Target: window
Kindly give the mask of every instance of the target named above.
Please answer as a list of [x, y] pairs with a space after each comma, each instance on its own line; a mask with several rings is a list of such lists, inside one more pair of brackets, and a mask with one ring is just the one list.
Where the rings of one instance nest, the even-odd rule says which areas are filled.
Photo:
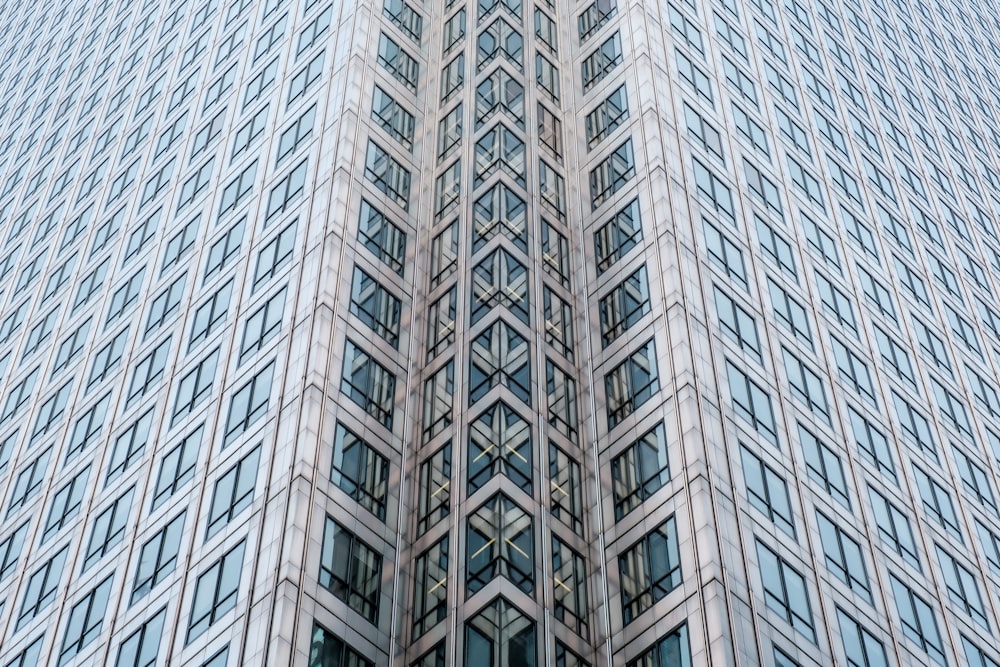
[[468, 452], [468, 482], [469, 494], [474, 493], [495, 475], [503, 474], [513, 481], [518, 487], [527, 492], [531, 491], [533, 482], [531, 430], [528, 423], [511, 408], [501, 401], [489, 407], [473, 421], [470, 428]]
[[992, 475], [983, 470], [972, 458], [958, 447], [953, 445], [953, 451], [957, 469], [962, 480], [962, 485], [966, 492], [992, 513], [997, 514], [997, 506], [989, 479]]
[[[78, 473], [56, 492], [51, 504], [48, 518], [45, 524], [41, 539], [42, 544], [56, 533], [72, 519], [76, 516], [80, 509], [86, 490], [90, 470], [89, 466]], [[0, 555], [4, 550], [0, 549]]]
[[525, 145], [517, 134], [502, 124], [499, 124], [482, 135], [475, 145], [475, 178], [472, 186], [478, 187], [491, 175], [502, 170], [520, 186], [525, 188]]
[[596, 168], [590, 172], [590, 193], [593, 209], [597, 209], [607, 201], [631, 179], [636, 173], [631, 139], [629, 139], [598, 164]]
[[607, 76], [623, 59], [622, 47], [620, 35], [617, 31], [581, 62], [581, 76], [584, 93], [588, 91]]
[[26, 505], [31, 498], [41, 490], [44, 479], [46, 475], [52, 448], [51, 446], [34, 458], [21, 469], [16, 478], [10, 492], [10, 501], [5, 518], [8, 518], [18, 510]]
[[744, 158], [743, 165], [748, 188], [773, 215], [777, 219], [784, 221], [783, 207], [779, 190], [773, 181], [765, 176], [753, 163]]
[[579, 463], [550, 441], [548, 451], [549, 456], [550, 508], [551, 515], [579, 534], [582, 534], [582, 475]]
[[296, 58], [317, 43], [317, 40], [321, 38], [329, 28], [333, 13], [333, 6], [328, 6], [300, 32], [296, 50]]
[[588, 149], [592, 149], [596, 146], [627, 120], [629, 114], [626, 88], [623, 84], [606, 98], [591, 112], [585, 118], [586, 135], [588, 143]]
[[65, 383], [49, 396], [42, 401], [37, 413], [34, 426], [31, 432], [31, 438], [33, 442], [57, 426], [65, 413], [73, 385], [72, 379]]
[[91, 642], [99, 636], [114, 582], [114, 576], [110, 575], [72, 607], [70, 611], [58, 664], [61, 665], [71, 660]]
[[542, 145], [546, 147], [554, 157], [561, 161], [563, 148], [562, 122], [558, 116], [552, 112], [543, 104], [539, 102], [537, 107], [538, 111], [538, 137]]
[[497, 68], [483, 79], [476, 89], [476, 130], [480, 129], [485, 123], [499, 113], [503, 114], [520, 128], [524, 128], [524, 87], [503, 68]]
[[240, 349], [240, 363], [244, 362], [257, 352], [280, 331], [285, 304], [287, 288], [283, 287], [249, 315], [247, 319]]
[[252, 190], [257, 170], [258, 161], [256, 160], [242, 170], [233, 180], [226, 185], [222, 192], [218, 215], [220, 217], [226, 213], [235, 209], [243, 198]]
[[145, 266], [143, 266], [115, 290], [111, 298], [105, 323], [109, 324], [116, 319], [125, 313], [132, 305], [136, 303], [144, 281]]
[[818, 294], [826, 312], [830, 313], [833, 317], [834, 321], [853, 333], [857, 336], [858, 331], [851, 300], [845, 293], [835, 286], [831, 281], [817, 270], [815, 276]]
[[156, 663], [159, 647], [164, 635], [163, 631], [166, 618], [166, 607], [164, 607], [125, 639], [121, 644], [119, 649], [115, 667], [153, 667]]
[[672, 516], [618, 556], [619, 573], [621, 579], [623, 622], [627, 625], [681, 584], [682, 576], [675, 517]]
[[276, 276], [283, 267], [290, 262], [294, 251], [294, 245], [296, 237], [296, 226], [297, 220], [293, 220], [262, 247], [258, 254], [254, 274], [254, 290], [263, 285]]
[[428, 362], [450, 346], [455, 341], [455, 325], [457, 314], [457, 287], [453, 287], [431, 305], [428, 321], [427, 348], [428, 349]]
[[545, 272], [557, 280], [564, 287], [569, 289], [569, 277], [570, 273], [569, 256], [569, 242], [564, 235], [547, 220], [542, 218], [542, 267]]
[[922, 501], [922, 505], [926, 514], [933, 519], [954, 536], [961, 543], [963, 542], [961, 526], [952, 502], [951, 496], [944, 487], [915, 464], [913, 468], [918, 493]]
[[90, 540], [86, 551], [83, 566], [85, 572], [91, 565], [106, 554], [123, 539], [130, 510], [134, 488], [133, 486], [98, 515], [94, 522]]
[[2, 581], [15, 570], [25, 542], [28, 534], [29, 522], [25, 522], [0, 540], [0, 581]]
[[[233, 142], [233, 148], [231, 154], [231, 163], [236, 161], [236, 158], [249, 148], [256, 140], [262, 136], [267, 126], [269, 108], [269, 104], [266, 104], [258, 111], [237, 130]], [[182, 202], [185, 200], [182, 189]], [[281, 155], [279, 151], [279, 160]]]
[[816, 517], [821, 539], [825, 562], [828, 570], [862, 597], [870, 601], [872, 600], [871, 590], [860, 544], [849, 536], [838, 526], [824, 514], [817, 511]]
[[602, 342], [604, 347], [613, 342], [638, 321], [650, 310], [648, 285], [645, 264], [626, 278], [599, 302], [599, 308], [601, 324]]
[[778, 321], [812, 350], [812, 342], [807, 311], [781, 287], [768, 277], [768, 285], [774, 313]]
[[598, 269], [601, 273], [616, 262], [642, 239], [642, 228], [637, 199], [632, 201], [624, 208], [615, 214], [610, 221], [600, 228], [594, 235], [594, 242]]
[[448, 53], [456, 43], [462, 40], [466, 33], [466, 24], [467, 14], [465, 8], [463, 7], [448, 19], [444, 26], [443, 52]]
[[896, 308], [894, 300], [887, 287], [862, 266], [858, 263], [858, 278], [863, 292], [869, 303], [873, 305], [878, 312], [893, 322], [896, 322]]
[[207, 397], [216, 376], [216, 372], [219, 356], [219, 348], [216, 348], [199, 362], [196, 366], [182, 376], [177, 387], [171, 424], [175, 422], [181, 417], [193, 411], [198, 404]]
[[367, 660], [354, 650], [338, 637], [319, 624], [314, 624], [310, 646], [309, 665], [315, 667], [341, 666], [346, 667], [375, 667], [375, 663]]
[[790, 244], [787, 240], [775, 231], [771, 226], [755, 213], [754, 217], [761, 250], [767, 258], [784, 272], [791, 277], [793, 281], [797, 283], [797, 276], [795, 256]]
[[762, 360], [762, 351], [755, 321], [752, 315], [743, 308], [728, 294], [717, 286], [713, 285], [714, 298], [720, 329], [739, 345], [741, 349], [752, 355], [759, 360]]
[[[415, 130], [415, 117], [393, 98], [376, 85], [374, 90], [372, 106], [372, 119], [407, 150], [412, 150]], [[311, 131], [312, 121], [309, 120], [309, 131]], [[311, 111], [315, 113], [315, 106]]]
[[449, 537], [447, 533], [443, 538], [418, 556], [414, 564], [414, 593], [412, 609], [414, 639], [418, 638], [445, 618], [447, 614], [448, 569], [449, 553]]
[[560, 93], [560, 83], [559, 72], [555, 65], [540, 53], [536, 53], [536, 82], [539, 88], [547, 93], [550, 99], [557, 104], [559, 103]]
[[605, 376], [605, 390], [608, 403], [607, 410], [609, 431], [650, 399], [659, 391], [659, 385], [654, 340], [649, 340]]
[[588, 610], [586, 572], [585, 562], [582, 556], [554, 535], [552, 541], [553, 616], [583, 637], [588, 637], [587, 614]]
[[578, 425], [577, 398], [576, 384], [571, 375], [558, 366], [552, 360], [546, 358], [546, 389], [547, 405], [546, 417], [549, 424], [571, 441], [577, 442]]
[[185, 272], [155, 296], [150, 306], [145, 330], [147, 334], [165, 323], [167, 319], [179, 311], [181, 301], [183, 297], [187, 274]]
[[125, 407], [132, 405], [134, 401], [140, 398], [156, 385], [164, 375], [165, 368], [170, 356], [170, 349], [172, 337], [168, 336], [136, 363], [129, 386]]
[[752, 380], [741, 370], [728, 360], [726, 366], [728, 383], [735, 413], [748, 422], [772, 444], [777, 444], [777, 437], [776, 426], [770, 397], [759, 384]]
[[[261, 98], [263, 94], [274, 82], [278, 72], [279, 58], [275, 57], [253, 77], [250, 80], [246, 87], [243, 104], [244, 109], [253, 102]], [[262, 43], [259, 40], [258, 49]]]
[[467, 522], [466, 584], [468, 593], [473, 594], [485, 587], [492, 579], [501, 576], [507, 579], [525, 593], [530, 594], [534, 591], [535, 564], [534, 559], [533, 518], [505, 495], [501, 493], [490, 498], [470, 515]]
[[947, 388], [932, 375], [930, 381], [931, 389], [936, 401], [941, 415], [947, 424], [954, 428], [956, 432], [970, 439], [974, 439], [972, 428], [964, 403], [956, 394]]
[[925, 417], [914, 409], [912, 405], [893, 389], [892, 394], [897, 414], [903, 433], [907, 436], [908, 444], [916, 445], [915, 450], [924, 452], [936, 462], [938, 458], [936, 446], [931, 425]]
[[747, 495], [751, 505], [766, 515], [775, 525], [794, 539], [796, 535], [794, 517], [786, 482], [774, 469], [742, 444], [740, 449], [742, 469], [746, 486]]
[[23, 650], [11, 661], [6, 664], [6, 667], [32, 667], [41, 664], [43, 643], [46, 635], [42, 634], [34, 641]]
[[409, 204], [411, 179], [410, 172], [387, 152], [372, 141], [369, 141], [366, 159], [366, 176], [375, 186], [403, 209], [407, 211]]
[[578, 31], [581, 44], [585, 42], [611, 18], [617, 13], [617, 4], [616, 0], [593, 0], [578, 17]]
[[822, 381], [817, 373], [786, 348], [782, 346], [782, 356], [789, 387], [793, 396], [804, 404], [807, 408], [826, 422], [830, 423], [830, 413]]
[[492, 309], [498, 306], [504, 307], [524, 323], [529, 325], [529, 300], [527, 268], [503, 247], [499, 247], [487, 256], [472, 270], [471, 321], [474, 325]]
[[[111, 398], [111, 393], [109, 392], [85, 409], [75, 423], [69, 437], [65, 462], [71, 461], [73, 457], [88, 446], [96, 438], [103, 428]], [[0, 459], [0, 471], [2, 473], [3, 463]]]
[[715, 127], [706, 121], [702, 115], [686, 103], [684, 103], [684, 114], [688, 135], [696, 140], [698, 145], [710, 154], [717, 158], [725, 164], [724, 152], [721, 135]]
[[335, 437], [331, 473], [331, 480], [350, 497], [381, 520], [385, 521], [388, 496], [389, 460], [351, 431], [338, 422]]
[[962, 610], [985, 628], [989, 629], [990, 625], [988, 620], [975, 575], [958, 561], [955, 557], [946, 552], [940, 545], [935, 545], [942, 573], [948, 593], [949, 598]]
[[668, 4], [668, 13], [670, 22], [673, 29], [677, 34], [681, 36], [688, 45], [700, 54], [704, 56], [704, 47], [700, 33], [696, 25], [692, 22], [672, 4]]
[[889, 577], [899, 619], [905, 636], [914, 642], [936, 662], [942, 665], [947, 664], [942, 640], [938, 628], [933, 609], [928, 603], [894, 575], [890, 572]]
[[984, 651], [978, 648], [968, 639], [962, 634], [962, 645], [963, 643], [966, 659], [970, 667], [1000, 667], [1000, 663]]
[[890, 545], [895, 552], [899, 554], [919, 571], [920, 567], [919, 553], [906, 514], [875, 489], [869, 486], [869, 495], [879, 536], [885, 542]]
[[206, 540], [210, 538], [242, 511], [252, 504], [260, 457], [261, 447], [257, 446], [219, 477], [215, 484], [207, 520]]
[[714, 107], [713, 94], [712, 89], [711, 80], [705, 72], [691, 61], [679, 48], [676, 52], [676, 60], [678, 75], [702, 98], [707, 102], [710, 107]]
[[571, 306], [546, 285], [543, 288], [543, 293], [545, 328], [545, 340], [570, 361], [574, 359], [573, 334], [573, 316]]
[[930, 306], [930, 298], [923, 280], [920, 278], [918, 273], [912, 269], [898, 257], [894, 256], [894, 261], [901, 284], [905, 291], [916, 300], [916, 302], [929, 308]]
[[697, 194], [710, 205], [711, 209], [718, 213], [731, 223], [735, 224], [735, 211], [731, 191], [715, 174], [695, 158], [692, 163]]
[[49, 604], [55, 599], [59, 584], [64, 572], [64, 568], [68, 552], [68, 546], [58, 551], [41, 566], [33, 571], [25, 586], [21, 609], [14, 632], [23, 627], [26, 622], [32, 619]]
[[[665, 636], [657, 640], [653, 646], [635, 660], [627, 663], [627, 667], [655, 667], [666, 665], [673, 667], [691, 667], [692, 664], [686, 625], [680, 625]], [[586, 663], [581, 661], [574, 664], [580, 667], [585, 667]]]
[[863, 398], [869, 401], [873, 407], [877, 405], [875, 390], [868, 368], [864, 361], [848, 347], [835, 337], [831, 336], [831, 345], [836, 361], [839, 377], [851, 387]]
[[245, 540], [241, 542], [222, 556], [197, 578], [187, 633], [186, 645], [202, 634], [214, 623], [236, 606], [241, 574], [244, 567]]
[[393, 40], [382, 33], [380, 39], [378, 53], [378, 61], [393, 77], [399, 81], [411, 91], [415, 93], [417, 89], [419, 70], [419, 64]]
[[735, 281], [744, 289], [748, 288], [746, 269], [741, 249], [724, 233], [707, 219], [703, 218], [703, 225], [705, 250], [711, 260], [722, 269], [725, 275]]
[[848, 412], [854, 439], [863, 457], [875, 466], [878, 471], [894, 482], [896, 481], [895, 465], [888, 441], [884, 433], [875, 426], [873, 422], [868, 419], [848, 404]]
[[202, 152], [220, 136], [225, 122], [226, 110], [224, 109], [217, 113], [214, 117], [198, 130], [193, 139], [191, 158], [192, 159]]
[[[438, 158], [442, 159], [446, 156], [460, 143], [463, 132], [463, 105], [460, 103], [442, 118], [438, 126]], [[389, 131], [389, 128], [383, 124], [382, 127]]]
[[163, 458], [154, 491], [151, 511], [155, 511], [158, 506], [194, 477], [194, 471], [200, 452], [200, 448], [204, 430], [204, 424], [200, 424], [166, 453]]
[[[511, 64], [519, 71], [523, 71], [523, 36], [516, 30], [503, 18], [498, 18], [481, 31], [477, 39], [477, 70], [481, 71], [485, 66], [499, 56], [503, 56], [506, 61]], [[484, 18], [480, 14], [480, 21]]]
[[723, 70], [727, 82], [732, 89], [741, 95], [744, 99], [752, 104], [754, 108], [758, 108], [757, 96], [755, 86], [753, 80], [727, 58], [722, 56]]
[[845, 653], [849, 667], [889, 667], [883, 643], [863, 625], [855, 620], [838, 607], [837, 616]]
[[811, 641], [815, 642], [816, 638], [806, 580], [792, 565], [758, 540], [756, 546], [760, 576], [766, 606]]
[[670, 474], [664, 425], [660, 423], [638, 439], [612, 460], [613, 498], [616, 522], [620, 520], [628, 513], [640, 505], [670, 481]]
[[[160, 219], [162, 211], [162, 207], [151, 215], [141, 224], [134, 228], [128, 238], [125, 248], [122, 263], [125, 264], [135, 257], [143, 248], [147, 253], [151, 250], [149, 242], [152, 240], [160, 226]], [[33, 283], [37, 280], [38, 274], [36, 270], [31, 279]], [[20, 284], [14, 289], [19, 290]], [[26, 275], [22, 273], [21, 275], [22, 279]]]
[[739, 55], [743, 61], [748, 63], [747, 47], [744, 39], [740, 33], [736, 30], [724, 19], [718, 14], [714, 12], [714, 24], [716, 28], [716, 33], [723, 43], [729, 46], [735, 54]]
[[351, 312], [395, 348], [398, 343], [401, 302], [372, 277], [356, 266], [355, 268], [351, 297]]
[[297, 99], [305, 94], [311, 84], [312, 84], [322, 76], [325, 55], [325, 51], [315, 56], [310, 62], [299, 70], [291, 79], [289, 85], [288, 104], [290, 105]]
[[840, 457], [826, 444], [813, 433], [798, 423], [798, 433], [807, 470], [810, 478], [818, 483], [836, 500], [849, 510], [851, 506], [849, 496], [849, 490]]
[[141, 549], [130, 601], [131, 606], [169, 576], [176, 568], [181, 545], [186, 512], [182, 511], [146, 542]]
[[382, 556], [341, 525], [331, 517], [327, 516], [324, 530], [318, 583], [370, 622], [377, 625], [378, 619], [382, 573]]
[[406, 234], [374, 207], [366, 201], [362, 200], [358, 234], [365, 247], [370, 251], [381, 261], [387, 265], [397, 273], [402, 275], [404, 266], [406, 241]]
[[545, 160], [539, 160], [538, 166], [539, 186], [539, 193], [541, 201], [546, 204], [550, 211], [556, 215], [560, 221], [565, 221], [567, 209], [566, 204], [566, 198], [565, 179], [554, 169], [547, 164]]
[[275, 363], [272, 361], [238, 389], [232, 396], [225, 428], [224, 446], [229, 444], [238, 437], [267, 412], [268, 408]]
[[419, 483], [418, 510], [417, 516], [418, 522], [418, 532], [421, 534], [447, 516], [450, 511], [451, 455], [451, 443], [449, 442], [425, 459], [419, 468]]
[[193, 316], [189, 346], [189, 350], [202, 340], [208, 338], [218, 324], [224, 321], [227, 317], [233, 285], [233, 281], [229, 280], [198, 306]]
[[394, 394], [395, 395], [395, 376], [351, 341], [345, 343], [345, 359], [341, 387], [341, 391], [366, 412], [388, 429], [392, 430]]
[[464, 53], [459, 53], [458, 56], [448, 63], [443, 69], [441, 79], [441, 98], [443, 102], [449, 99], [453, 93], [460, 89], [464, 83], [464, 70], [465, 58]]

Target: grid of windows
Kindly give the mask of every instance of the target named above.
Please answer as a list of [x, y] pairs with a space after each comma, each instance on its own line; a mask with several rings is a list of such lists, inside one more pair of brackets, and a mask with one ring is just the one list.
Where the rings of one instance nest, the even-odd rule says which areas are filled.
[[[97, 622], [106, 567], [133, 545], [136, 582], [114, 581], [112, 590], [189, 599], [205, 568], [227, 543], [266, 544], [272, 504], [311, 461], [322, 468], [313, 497], [359, 509], [355, 520], [402, 547], [392, 598], [411, 600], [410, 530], [426, 557], [424, 644], [404, 661], [425, 665], [451, 657], [498, 662], [589, 664], [608, 646], [615, 664], [687, 663], [705, 624], [694, 617], [652, 630], [636, 613], [632, 636], [588, 622], [585, 604], [608, 605], [592, 580], [628, 552], [616, 539], [661, 499], [685, 517], [701, 450], [736, 512], [720, 534], [768, 541], [768, 576], [747, 582], [769, 610], [748, 621], [762, 638], [776, 614], [797, 629], [839, 626], [848, 664], [879, 664], [913, 641], [934, 660], [996, 661], [985, 634], [995, 622], [986, 596], [1000, 572], [997, 510], [1000, 318], [993, 303], [1000, 275], [996, 243], [1000, 99], [996, 20], [960, 2], [837, 0], [678, 0], [662, 4], [666, 53], [650, 59], [630, 13], [611, 0], [560, 7], [552, 0], [447, 0], [433, 10], [413, 0], [369, 2], [360, 32], [330, 0], [64, 1], [6, 4], [0, 14], [0, 147], [0, 579], [58, 612], [55, 634], [33, 643], [39, 626], [13, 638], [20, 663], [89, 658], [94, 634], [119, 633], [106, 658], [129, 664], [156, 659], [157, 612], [124, 625]], [[312, 664], [381, 664], [387, 655], [319, 614], [300, 625]], [[902, 633], [880, 633], [884, 613], [847, 600], [878, 598], [868, 563], [890, 562], [907, 593], [892, 583]], [[485, 534], [464, 589], [437, 576], [464, 529]], [[64, 583], [34, 575], [71, 537], [83, 546]], [[793, 593], [821, 582], [850, 593], [812, 615]], [[500, 576], [553, 608], [555, 641], [539, 609], [490, 590]], [[786, 634], [756, 651], [782, 665], [809, 660]], [[196, 651], [212, 663], [233, 655], [200, 629]], [[586, 549], [596, 511], [606, 512], [607, 551]], [[780, 545], [797, 541], [824, 566], [814, 574]], [[318, 521], [288, 532], [318, 545]], [[365, 72], [344, 85], [342, 54]], [[951, 610], [973, 622], [954, 632]], [[11, 595], [0, 615], [20, 613]]]

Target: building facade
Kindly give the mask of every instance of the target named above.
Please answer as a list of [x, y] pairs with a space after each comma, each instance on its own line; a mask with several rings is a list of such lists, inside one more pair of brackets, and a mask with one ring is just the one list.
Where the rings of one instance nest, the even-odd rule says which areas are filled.
[[846, 0], [68, 0], [0, 5], [0, 665], [328, 666], [976, 665], [1000, 665], [1000, 266], [1000, 19], [993, 3]]

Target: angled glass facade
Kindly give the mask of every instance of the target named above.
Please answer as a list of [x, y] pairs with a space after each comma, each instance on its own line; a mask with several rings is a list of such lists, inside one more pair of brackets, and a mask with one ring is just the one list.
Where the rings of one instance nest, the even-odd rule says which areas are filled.
[[0, 5], [0, 539], [0, 666], [77, 665], [232, 667], [236, 665], [578, 667], [680, 665], [1000, 665], [1000, 290], [1000, 22], [996, 5], [949, 0], [657, 0], [67, 0]]

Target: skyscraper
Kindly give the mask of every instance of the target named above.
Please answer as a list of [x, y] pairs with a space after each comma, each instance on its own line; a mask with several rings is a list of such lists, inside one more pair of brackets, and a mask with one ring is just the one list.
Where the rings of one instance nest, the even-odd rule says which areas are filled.
[[1000, 236], [1000, 19], [993, 3], [847, 0], [68, 0], [0, 5], [0, 598], [0, 665], [262, 665], [555, 665], [1000, 665]]

